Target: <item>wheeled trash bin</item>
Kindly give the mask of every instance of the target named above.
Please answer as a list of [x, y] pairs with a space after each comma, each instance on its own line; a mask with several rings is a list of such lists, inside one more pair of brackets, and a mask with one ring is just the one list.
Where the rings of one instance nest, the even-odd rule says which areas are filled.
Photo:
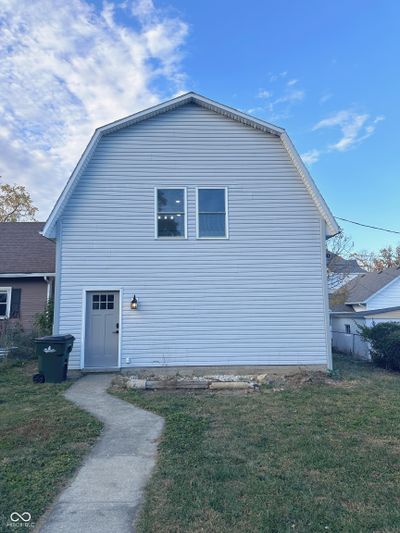
[[75, 337], [71, 335], [57, 335], [55, 336], [46, 336], [35, 339], [36, 349], [36, 354], [38, 358], [38, 374], [33, 375], [33, 381], [39, 383], [59, 383], [66, 380], [67, 376], [69, 355], [72, 349]]

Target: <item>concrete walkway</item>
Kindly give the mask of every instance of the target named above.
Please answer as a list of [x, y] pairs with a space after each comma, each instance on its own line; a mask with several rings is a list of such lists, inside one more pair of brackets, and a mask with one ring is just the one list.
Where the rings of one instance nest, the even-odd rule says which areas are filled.
[[91, 374], [79, 380], [67, 390], [66, 397], [104, 422], [104, 430], [101, 437], [68, 487], [63, 491], [48, 515], [44, 524], [39, 528], [39, 532], [50, 533], [125, 533], [134, 531], [133, 523], [142, 499], [143, 490], [149, 478], [155, 462], [157, 447], [157, 440], [161, 433], [164, 419], [105, 393], [113, 377], [109, 374]]

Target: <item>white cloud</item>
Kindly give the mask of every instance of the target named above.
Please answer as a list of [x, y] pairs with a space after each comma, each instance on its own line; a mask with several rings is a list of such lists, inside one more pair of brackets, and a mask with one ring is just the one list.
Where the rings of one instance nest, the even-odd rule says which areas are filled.
[[321, 104], [323, 104], [329, 100], [333, 97], [333, 94], [328, 92], [326, 92], [320, 97], [319, 102]]
[[256, 111], [267, 115], [268, 120], [273, 121], [277, 121], [289, 117], [291, 109], [293, 105], [302, 101], [305, 96], [305, 92], [297, 87], [298, 80], [293, 78], [286, 82], [285, 79], [288, 74], [287, 70], [277, 74], [269, 73], [269, 78], [270, 84], [273, 84], [274, 90], [272, 91], [268, 88], [260, 88], [257, 94], [257, 98], [265, 101], [262, 107], [258, 106], [251, 109], [252, 113]]
[[304, 91], [302, 90], [291, 89], [284, 94], [273, 102], [272, 101], [272, 105], [275, 105], [279, 103], [286, 103], [297, 102], [303, 100], [305, 95]]
[[341, 136], [339, 140], [333, 144], [329, 145], [329, 150], [345, 151], [369, 137], [375, 130], [375, 124], [383, 119], [383, 117], [379, 116], [371, 120], [368, 114], [359, 114], [350, 110], [342, 110], [333, 115], [318, 122], [313, 128], [313, 130], [319, 130], [324, 128], [337, 127], [341, 130]]
[[273, 95], [272, 94], [271, 92], [264, 89], [260, 89], [257, 95], [258, 98], [265, 99], [269, 98]]
[[329, 144], [323, 149], [312, 149], [301, 155], [303, 160], [306, 164], [311, 165], [319, 160], [321, 155], [335, 151], [344, 152], [357, 145], [372, 135], [376, 128], [376, 124], [386, 119], [383, 115], [379, 115], [372, 120], [368, 114], [359, 114], [351, 110], [342, 110], [320, 121], [311, 129], [314, 131], [329, 128], [339, 128], [341, 133], [339, 140], [334, 143]]
[[[262, 113], [266, 110], [262, 107], [258, 106], [259, 107], [248, 108], [250, 109], [245, 110], [246, 113], [251, 115], [255, 115], [258, 113]], [[0, 134], [1, 136], [1, 132], [0, 130]]]
[[27, 185], [44, 218], [47, 214], [96, 127], [155, 104], [162, 99], [183, 92], [185, 79], [181, 66], [181, 48], [188, 32], [188, 25], [178, 18], [168, 15], [156, 8], [151, 0], [126, 1], [118, 4], [104, 3], [101, 13], [84, 0], [42, 0], [38, 3], [27, 0], [0, 0], [0, 54], [2, 58], [0, 74], [0, 174], [4, 180]]
[[287, 71], [283, 71], [279, 73], [268, 73], [269, 79], [270, 82], [274, 82], [278, 80], [278, 79], [282, 79], [286, 77], [288, 73]]
[[382, 115], [378, 115], [373, 121], [374, 124], [376, 124], [380, 122], [385, 120], [385, 117]]
[[307, 152], [301, 154], [301, 157], [306, 164], [311, 165], [319, 160], [321, 153], [318, 149], [312, 149]]
[[348, 111], [340, 111], [335, 114], [327, 118], [320, 120], [317, 124], [316, 123], [312, 129], [315, 130], [323, 128], [332, 126], [341, 125], [346, 122], [349, 118], [350, 116], [350, 112]]

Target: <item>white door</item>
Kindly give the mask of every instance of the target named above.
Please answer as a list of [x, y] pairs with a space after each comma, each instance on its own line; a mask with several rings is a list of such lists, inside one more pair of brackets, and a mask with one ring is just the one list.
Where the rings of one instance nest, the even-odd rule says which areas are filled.
[[119, 325], [119, 291], [91, 291], [86, 293], [86, 319], [84, 368], [109, 368], [118, 367]]

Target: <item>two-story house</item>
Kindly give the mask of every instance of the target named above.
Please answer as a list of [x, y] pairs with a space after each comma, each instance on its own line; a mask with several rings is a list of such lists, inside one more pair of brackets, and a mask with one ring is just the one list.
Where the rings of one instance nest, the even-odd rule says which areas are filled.
[[283, 129], [193, 93], [189, 93], [100, 128], [96, 131], [47, 221], [43, 234], [56, 242], [55, 333], [72, 333], [76, 338], [70, 361], [71, 368], [106, 369], [155, 366], [302, 365], [327, 368], [331, 366], [326, 259], [326, 239], [339, 231], [337, 224], [286, 133]]

